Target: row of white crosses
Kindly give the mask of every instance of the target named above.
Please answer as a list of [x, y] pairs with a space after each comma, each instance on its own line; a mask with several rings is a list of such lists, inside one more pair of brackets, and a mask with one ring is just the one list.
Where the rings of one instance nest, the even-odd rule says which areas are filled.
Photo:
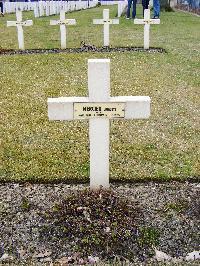
[[[18, 36], [19, 49], [25, 50], [24, 49], [24, 43], [23, 26], [29, 26], [33, 25], [33, 21], [32, 20], [22, 21], [22, 11], [18, 10], [16, 10], [16, 15], [17, 21], [9, 21], [7, 22], [7, 26], [17, 26]], [[76, 25], [76, 20], [74, 19], [66, 19], [65, 16], [65, 11], [61, 9], [60, 14], [60, 20], [52, 20], [50, 21], [50, 25], [60, 25], [61, 41], [61, 49], [66, 49], [66, 26], [71, 25]], [[93, 24], [102, 24], [103, 26], [104, 46], [109, 46], [109, 26], [112, 24], [119, 24], [119, 19], [110, 19], [109, 16], [109, 9], [104, 9], [103, 12], [103, 19], [93, 19]], [[134, 22], [136, 24], [144, 24], [144, 49], [149, 49], [149, 36], [150, 24], [159, 24], [161, 20], [157, 19], [150, 19], [150, 11], [151, 10], [148, 9], [144, 10], [144, 19], [135, 19]]]
[[90, 189], [99, 189], [100, 187], [109, 188], [109, 135], [110, 119], [145, 119], [149, 117], [150, 113], [150, 98], [147, 96], [126, 96], [110, 97], [110, 59], [88, 59], [88, 83], [89, 97], [71, 97], [49, 98], [48, 101], [48, 116], [50, 120], [57, 120], [61, 121], [65, 120], [84, 119], [89, 119], [89, 130], [90, 152]]
[[15, 13], [17, 9], [19, 9], [23, 11], [29, 11], [34, 10], [34, 7], [35, 3], [33, 2], [12, 2], [4, 1], [4, 13]]
[[[22, 26], [29, 26], [33, 25], [33, 21], [32, 20], [22, 21], [22, 11], [18, 10], [16, 10], [16, 15], [17, 21], [7, 21], [7, 26], [17, 26], [18, 36], [19, 49], [25, 50], [24, 49], [24, 37], [23, 30]], [[66, 49], [66, 26], [71, 25], [76, 25], [76, 20], [74, 19], [66, 19], [65, 16], [65, 11], [61, 9], [60, 14], [60, 19], [58, 20], [50, 20], [50, 25], [60, 25], [61, 43], [61, 49]], [[109, 9], [104, 9], [103, 12], [103, 19], [95, 19], [93, 20], [93, 24], [103, 24], [104, 26], [104, 46], [109, 46], [109, 28], [110, 24], [119, 24], [119, 19], [110, 19], [109, 16]]]
[[[19, 49], [23, 50], [25, 49], [24, 40], [23, 26], [31, 26], [33, 25], [33, 21], [31, 20], [22, 21], [22, 11], [20, 10], [16, 10], [16, 17], [17, 21], [7, 21], [7, 26], [17, 26], [18, 40]], [[57, 20], [52, 20], [50, 21], [50, 25], [60, 25], [61, 39], [61, 47], [62, 49], [66, 49], [66, 25], [74, 25], [76, 24], [76, 20], [74, 19], [65, 19], [65, 12], [63, 9], [60, 13], [60, 20], [56, 21]]]
[[74, 0], [66, 1], [57, 1], [49, 0], [51, 1], [47, 1], [27, 2], [7, 2], [7, 0], [4, 4], [4, 13], [13, 13], [18, 9], [22, 10], [23, 11], [29, 11], [33, 10], [34, 12], [35, 17], [46, 16], [54, 15], [60, 13], [60, 10], [65, 10], [66, 12], [71, 11], [86, 9], [93, 7], [94, 7], [98, 4], [98, 0], [88, 1], [77, 0], [73, 1]]
[[[109, 46], [109, 39], [110, 41], [109, 32], [109, 28], [110, 24], [119, 24], [119, 19], [110, 19], [109, 16], [109, 9], [104, 9], [103, 12], [103, 19], [93, 19], [93, 24], [100, 24], [104, 25], [103, 31], [104, 41], [104, 46]], [[74, 25], [76, 24], [76, 20], [74, 19], [65, 19], [65, 11], [61, 11], [60, 14], [60, 20], [52, 20], [50, 21], [50, 25], [60, 25], [61, 41], [61, 49], [66, 49], [66, 26], [69, 25]]]
[[65, 10], [66, 12], [78, 10], [87, 9], [93, 7], [94, 7], [98, 4], [98, 0], [88, 1], [77, 0], [75, 1], [69, 0], [71, 1], [40, 1], [35, 3], [34, 10], [35, 17], [44, 16], [48, 16], [52, 15], [59, 14], [61, 10]]

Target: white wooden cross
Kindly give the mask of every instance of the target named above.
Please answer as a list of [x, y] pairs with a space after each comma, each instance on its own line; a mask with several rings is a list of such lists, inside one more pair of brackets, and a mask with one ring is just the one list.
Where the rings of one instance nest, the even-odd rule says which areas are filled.
[[90, 151], [90, 189], [97, 189], [101, 186], [108, 188], [109, 186], [109, 129], [110, 119], [139, 119], [148, 118], [150, 114], [150, 98], [147, 96], [126, 96], [110, 97], [110, 59], [88, 59], [88, 81], [89, 97], [70, 97], [48, 98], [48, 116], [50, 120], [62, 120], [89, 119], [89, 129]]
[[46, 1], [46, 7], [45, 12], [46, 10], [46, 16], [49, 16], [50, 14], [50, 2], [48, 1]]
[[43, 16], [44, 16], [44, 2], [42, 1], [37, 2], [39, 3], [39, 11], [40, 17]]
[[149, 49], [149, 38], [150, 24], [160, 24], [160, 19], [150, 19], [150, 9], [145, 9], [144, 12], [144, 19], [134, 19], [134, 24], [144, 24], [144, 49]]
[[31, 26], [33, 25], [33, 21], [31, 20], [22, 21], [22, 11], [20, 10], [16, 10], [16, 17], [17, 21], [7, 21], [7, 25], [8, 27], [11, 26], [15, 26], [17, 27], [18, 37], [18, 41], [19, 49], [23, 50], [25, 49], [24, 45], [24, 41], [23, 26]]
[[60, 12], [60, 20], [50, 20], [50, 25], [60, 25], [61, 41], [61, 49], [66, 49], [66, 25], [76, 25], [76, 20], [74, 19], [65, 19], [65, 12], [66, 11], [62, 10]]
[[109, 28], [110, 24], [119, 24], [119, 19], [110, 19], [109, 16], [109, 9], [104, 9], [103, 12], [103, 19], [93, 19], [93, 24], [103, 24], [104, 26], [104, 46], [109, 46]]
[[35, 18], [39, 17], [39, 6], [38, 2], [33, 2], [34, 8], [34, 12]]

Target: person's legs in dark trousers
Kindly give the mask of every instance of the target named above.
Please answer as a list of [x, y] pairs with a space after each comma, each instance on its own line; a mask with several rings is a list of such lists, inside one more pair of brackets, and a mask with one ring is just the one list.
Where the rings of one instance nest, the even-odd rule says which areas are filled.
[[143, 12], [143, 18], [144, 16], [144, 10], [147, 9], [148, 9], [149, 4], [149, 0], [142, 0]]
[[133, 5], [132, 14], [132, 18], [135, 18], [136, 16], [136, 4], [137, 0], [134, 0], [132, 1]]
[[0, 2], [0, 14], [3, 14], [3, 2]]
[[154, 18], [159, 18], [160, 14], [160, 1], [158, 0], [153, 0], [154, 15]]
[[126, 16], [128, 18], [130, 18], [130, 13], [132, 0], [128, 0], [128, 4]]
[[127, 18], [130, 18], [130, 13], [131, 5], [133, 5], [132, 10], [132, 18], [135, 18], [136, 14], [136, 4], [137, 0], [128, 0], [127, 14]]
[[132, 0], [128, 0], [127, 14], [127, 18], [130, 18], [130, 12]]

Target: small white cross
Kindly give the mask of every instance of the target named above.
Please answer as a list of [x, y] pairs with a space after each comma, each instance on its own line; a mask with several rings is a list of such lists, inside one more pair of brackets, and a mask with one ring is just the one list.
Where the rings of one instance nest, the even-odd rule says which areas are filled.
[[60, 12], [60, 20], [50, 20], [50, 25], [60, 25], [61, 41], [61, 49], [66, 49], [66, 25], [76, 25], [76, 20], [74, 19], [65, 19], [65, 12], [66, 11], [62, 10]]
[[89, 129], [90, 151], [90, 189], [97, 189], [101, 187], [108, 188], [109, 186], [109, 127], [110, 123], [109, 119], [139, 119], [148, 118], [150, 114], [150, 98], [147, 96], [126, 96], [110, 97], [110, 59], [88, 59], [88, 81], [89, 97], [71, 97], [49, 98], [48, 101], [48, 116], [50, 120], [64, 120], [85, 119], [89, 119]]
[[19, 49], [23, 50], [25, 49], [24, 45], [24, 41], [23, 26], [31, 26], [33, 25], [33, 21], [31, 20], [27, 20], [23, 22], [22, 19], [22, 11], [20, 10], [16, 10], [16, 17], [17, 21], [7, 21], [7, 25], [8, 27], [11, 26], [15, 26], [17, 27], [18, 37], [18, 41]]
[[44, 2], [42, 1], [38, 1], [39, 5], [39, 11], [40, 17], [44, 16]]
[[103, 24], [104, 26], [104, 46], [109, 46], [109, 28], [110, 24], [119, 24], [119, 19], [109, 19], [109, 9], [104, 9], [103, 12], [103, 19], [93, 19], [93, 24]]
[[150, 19], [150, 9], [145, 9], [144, 12], [144, 19], [134, 19], [134, 24], [144, 24], [144, 49], [149, 49], [149, 38], [150, 24], [160, 24], [160, 19]]

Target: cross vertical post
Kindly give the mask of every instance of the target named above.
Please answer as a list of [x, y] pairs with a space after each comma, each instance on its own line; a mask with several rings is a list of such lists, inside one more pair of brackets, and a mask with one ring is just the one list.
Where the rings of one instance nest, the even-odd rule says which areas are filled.
[[48, 1], [46, 1], [46, 16], [49, 16], [50, 14], [50, 2]]
[[[149, 45], [150, 39], [149, 37], [150, 25], [149, 23], [145, 23], [144, 28], [144, 49], [149, 49]], [[146, 21], [150, 20], [150, 9], [145, 9], [144, 12], [144, 20]]]
[[18, 37], [18, 41], [19, 49], [23, 50], [25, 49], [24, 44], [24, 39], [23, 26], [31, 26], [33, 25], [33, 21], [31, 20], [22, 21], [22, 11], [17, 9], [16, 12], [16, 17], [17, 21], [7, 21], [7, 25], [8, 27], [11, 26], [16, 26], [17, 28]]
[[44, 9], [43, 2], [41, 1], [37, 2], [39, 3], [39, 11], [40, 17], [43, 16], [44, 16]]
[[76, 20], [74, 19], [65, 19], [65, 12], [66, 11], [62, 10], [60, 12], [60, 20], [50, 20], [50, 25], [60, 25], [60, 29], [61, 43], [61, 49], [66, 49], [66, 25], [76, 25]]
[[[66, 42], [67, 44], [66, 39], [66, 26], [63, 24], [60, 25], [61, 42], [61, 49], [66, 49]], [[65, 12], [66, 11], [62, 10], [60, 12], [60, 21], [64, 21], [65, 19]]]
[[[101, 186], [108, 188], [109, 186], [109, 118], [91, 118], [89, 121], [89, 128], [90, 150], [90, 187], [95, 188]], [[110, 60], [108, 59], [100, 60], [102, 59], [88, 59], [88, 81], [89, 97], [89, 101], [94, 102], [108, 102], [110, 93]]]
[[70, 97], [48, 98], [48, 116], [50, 120], [57, 120], [64, 121], [62, 120], [89, 119], [89, 130], [90, 152], [90, 189], [99, 189], [100, 187], [107, 188], [109, 187], [109, 119], [145, 119], [149, 117], [150, 113], [150, 98], [147, 96], [124, 96], [110, 97], [110, 59], [88, 59], [88, 81], [89, 97]]
[[[107, 23], [104, 23], [104, 46], [109, 46], [109, 26], [111, 26]], [[109, 9], [104, 9], [103, 12], [103, 18], [104, 22], [109, 20]]]
[[93, 24], [102, 24], [104, 25], [103, 30], [104, 42], [104, 46], [109, 46], [109, 30], [110, 24], [119, 24], [119, 19], [110, 19], [109, 16], [109, 9], [104, 9], [103, 12], [103, 19], [93, 19]]
[[[18, 38], [19, 49], [23, 50], [25, 49], [24, 44], [24, 37], [22, 25], [19, 24], [18, 26], [17, 24]], [[22, 11], [18, 10], [16, 10], [16, 16], [17, 22], [22, 22]]]
[[149, 49], [150, 38], [149, 34], [150, 30], [150, 24], [160, 24], [160, 19], [150, 19], [150, 9], [145, 9], [144, 12], [144, 19], [134, 19], [134, 24], [143, 24], [144, 26], [144, 49]]

